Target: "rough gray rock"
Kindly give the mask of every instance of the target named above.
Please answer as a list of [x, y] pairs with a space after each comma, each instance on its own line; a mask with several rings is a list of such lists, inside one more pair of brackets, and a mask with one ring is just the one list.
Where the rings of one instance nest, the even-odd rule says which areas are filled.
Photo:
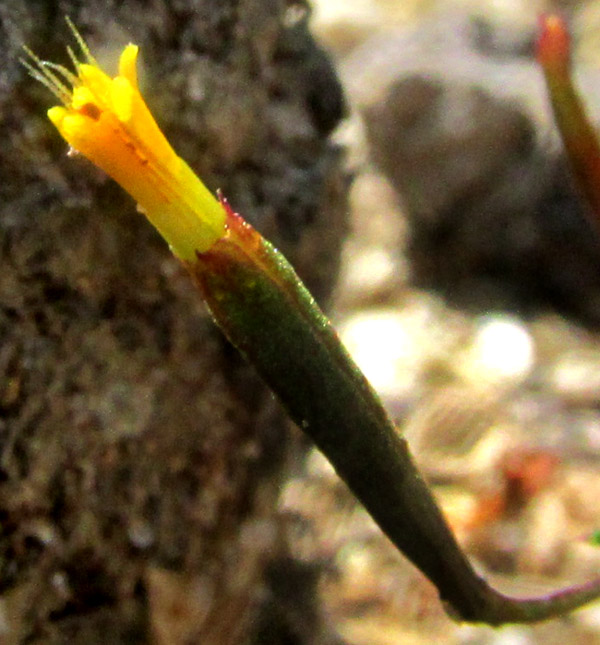
[[265, 388], [215, 329], [185, 274], [124, 192], [84, 160], [66, 158], [66, 146], [43, 114], [53, 100], [18, 64], [20, 44], [26, 43], [43, 58], [66, 63], [65, 44], [72, 44], [63, 16], [68, 14], [101, 60], [113, 57], [129, 39], [142, 47], [144, 96], [175, 148], [213, 189], [221, 187], [232, 204], [287, 253], [318, 297], [325, 301], [335, 276], [345, 217], [345, 183], [338, 152], [326, 139], [344, 109], [340, 88], [328, 61], [311, 38], [304, 20], [289, 21], [290, 2], [268, 0], [136, 1], [92, 3], [6, 0], [0, 4], [0, 40], [4, 43], [0, 73], [0, 421], [0, 631], [4, 643], [243, 643], [260, 599], [264, 564], [279, 552], [274, 507], [289, 445], [285, 422]]

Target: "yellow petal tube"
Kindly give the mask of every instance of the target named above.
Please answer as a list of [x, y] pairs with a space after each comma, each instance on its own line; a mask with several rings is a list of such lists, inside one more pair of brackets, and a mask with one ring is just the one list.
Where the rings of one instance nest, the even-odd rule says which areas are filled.
[[[138, 46], [129, 44], [121, 54], [118, 75], [112, 79], [98, 66], [85, 47], [86, 63], [76, 62], [76, 75], [71, 74], [64, 68], [33, 58], [39, 69], [31, 69], [33, 74], [59, 96], [65, 105], [51, 108], [47, 113], [50, 119], [71, 147], [85, 156], [119, 183], [138, 203], [144, 213], [169, 244], [174, 254], [184, 260], [194, 260], [197, 252], [204, 252], [225, 235], [225, 212], [221, 205], [182, 159], [178, 157], [160, 130], [142, 97], [137, 86], [136, 62]], [[70, 90], [61, 79], [66, 78], [74, 86]]]

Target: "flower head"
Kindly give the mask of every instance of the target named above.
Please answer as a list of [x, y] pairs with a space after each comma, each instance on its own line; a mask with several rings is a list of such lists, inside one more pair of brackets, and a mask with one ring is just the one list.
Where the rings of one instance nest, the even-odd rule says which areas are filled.
[[67, 19], [85, 59], [83, 63], [67, 48], [75, 69], [74, 73], [60, 65], [41, 60], [30, 51], [26, 50], [34, 64], [24, 63], [34, 77], [48, 87], [63, 104], [47, 111], [49, 118], [72, 148], [82, 154], [107, 173], [132, 195], [148, 218], [170, 245], [173, 252], [183, 260], [193, 260], [198, 252], [206, 251], [225, 234], [225, 213], [223, 208], [189, 167], [174, 151], [159, 128], [142, 97], [137, 84], [136, 63], [138, 47], [132, 44], [127, 45], [120, 56], [118, 76], [111, 78], [100, 67], [72, 23]]

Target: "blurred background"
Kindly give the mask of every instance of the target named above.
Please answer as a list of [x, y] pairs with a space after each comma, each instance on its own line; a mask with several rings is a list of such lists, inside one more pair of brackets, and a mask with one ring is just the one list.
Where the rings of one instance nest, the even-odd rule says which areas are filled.
[[148, 103], [180, 154], [288, 255], [319, 300], [326, 304], [336, 278], [340, 241], [345, 240], [332, 313], [335, 325], [408, 440], [450, 523], [478, 570], [502, 591], [529, 596], [599, 576], [600, 548], [593, 545], [600, 523], [600, 245], [570, 179], [533, 53], [538, 13], [554, 8], [563, 11], [572, 29], [577, 80], [594, 119], [600, 120], [600, 2], [528, 0], [176, 0], [82, 2], [78, 0], [0, 0], [0, 139], [0, 565], [0, 643], [220, 645], [382, 645], [440, 643], [455, 645], [600, 644], [600, 603], [545, 625], [497, 629], [456, 624], [446, 616], [433, 586], [390, 545], [322, 458], [286, 421], [269, 393], [216, 330], [184, 273], [122, 192], [101, 174], [72, 160], [44, 115], [50, 99], [17, 63], [24, 41], [43, 57], [65, 62], [67, 13], [99, 55], [114, 53], [129, 39], [141, 45]]
[[[347, 95], [350, 112], [333, 136], [346, 149], [350, 188], [350, 232], [344, 247], [341, 277], [334, 301], [334, 320], [345, 343], [381, 395], [405, 435], [459, 539], [480, 572], [502, 590], [517, 595], [537, 594], [599, 576], [600, 552], [592, 540], [600, 524], [600, 246], [572, 184], [552, 120], [541, 75], [533, 57], [538, 15], [543, 11], [561, 9], [573, 30], [575, 74], [592, 115], [599, 117], [600, 2], [525, 0], [314, 0], [311, 19], [313, 34], [332, 56]], [[339, 639], [350, 645], [391, 645], [399, 643], [508, 644], [600, 643], [600, 603], [561, 619], [530, 627], [509, 626], [499, 629], [454, 624], [444, 613], [434, 588], [391, 547], [316, 451], [311, 452], [305, 469], [288, 481], [280, 500], [294, 556], [315, 570], [320, 599]]]

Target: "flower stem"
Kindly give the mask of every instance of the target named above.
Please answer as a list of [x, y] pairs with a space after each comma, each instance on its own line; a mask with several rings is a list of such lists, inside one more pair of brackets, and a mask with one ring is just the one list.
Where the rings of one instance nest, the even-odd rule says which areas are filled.
[[407, 444], [384, 410], [378, 397], [346, 351], [329, 323], [284, 257], [225, 204], [227, 212], [227, 235], [206, 252], [197, 254], [197, 261], [185, 263], [218, 323], [230, 340], [256, 368], [282, 402], [291, 417], [317, 445], [387, 536], [436, 586], [450, 613], [458, 619], [495, 625], [507, 622], [530, 622], [556, 616], [600, 596], [600, 582], [573, 588], [538, 599], [511, 599], [493, 590], [475, 571], [458, 545], [428, 487], [411, 458]]
[[[191, 274], [218, 323], [234, 345], [246, 356], [285, 406], [293, 420], [310, 436], [392, 542], [435, 584], [449, 612], [459, 619], [496, 625], [506, 622], [529, 622], [557, 616], [600, 596], [600, 581], [567, 589], [541, 598], [516, 600], [498, 593], [479, 577], [458, 545], [432, 495], [412, 459], [406, 442], [392, 423], [373, 389], [349, 356], [328, 321], [285, 258], [224, 203], [219, 204], [183, 160], [178, 157], [158, 127], [138, 90], [135, 64], [138, 48], [130, 44], [121, 53], [119, 75], [111, 79], [98, 65], [74, 26], [69, 22], [87, 62], [79, 62], [73, 54], [76, 75], [29, 52], [30, 62], [24, 62], [31, 75], [56, 94], [64, 106], [50, 108], [49, 117], [69, 144], [107, 172], [133, 196]], [[563, 136], [581, 184], [596, 212], [600, 215], [600, 153], [596, 139], [571, 84], [566, 59], [567, 45], [561, 44], [561, 22], [548, 20], [540, 51]]]

